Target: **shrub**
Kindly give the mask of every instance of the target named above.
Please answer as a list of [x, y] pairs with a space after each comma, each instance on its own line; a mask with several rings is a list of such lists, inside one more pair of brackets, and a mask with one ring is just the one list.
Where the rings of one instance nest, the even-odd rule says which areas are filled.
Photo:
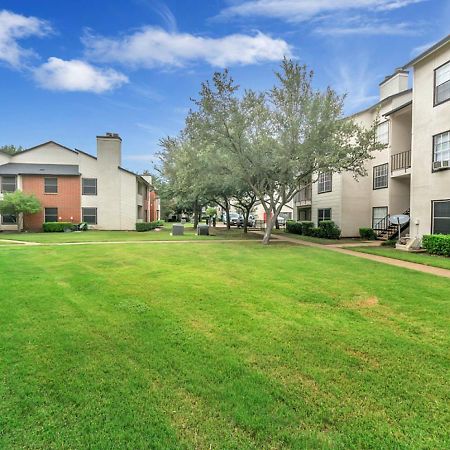
[[327, 239], [339, 239], [340, 237], [341, 231], [340, 229], [333, 221], [329, 220], [325, 220], [321, 221], [318, 228], [319, 230], [319, 237]]
[[298, 222], [301, 224], [302, 234], [306, 236], [312, 236], [312, 230], [314, 227], [314, 223], [310, 221], [301, 221], [303, 222]]
[[164, 222], [159, 220], [159, 221], [148, 222], [144, 222], [136, 223], [136, 231], [141, 232], [149, 231], [154, 229], [163, 225]]
[[320, 238], [318, 237], [322, 237], [321, 234], [321, 229], [317, 227], [312, 227], [312, 228], [308, 230], [308, 236], [315, 237]]
[[369, 240], [373, 240], [377, 239], [377, 236], [375, 232], [372, 228], [359, 228], [359, 233], [361, 238], [364, 239]]
[[426, 249], [428, 253], [438, 255], [450, 257], [450, 235], [435, 234], [437, 235], [427, 235], [423, 236], [422, 241], [422, 246]]
[[68, 222], [45, 222], [47, 223], [43, 223], [43, 231], [46, 232], [63, 232], [67, 229], [72, 229], [73, 225], [72, 223]]
[[395, 247], [396, 243], [397, 243], [397, 239], [390, 239], [386, 241], [384, 241], [380, 244], [383, 246], [390, 247]]
[[289, 233], [297, 234], [301, 235], [302, 233], [302, 222], [288, 221], [286, 223], [286, 231]]

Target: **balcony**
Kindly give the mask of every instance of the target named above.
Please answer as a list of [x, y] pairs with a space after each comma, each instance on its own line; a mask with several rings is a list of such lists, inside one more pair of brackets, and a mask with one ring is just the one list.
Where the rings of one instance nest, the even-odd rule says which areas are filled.
[[299, 190], [299, 191], [294, 197], [294, 203], [296, 207], [309, 206], [311, 205], [312, 193], [312, 186], [311, 184], [307, 186]]
[[409, 175], [411, 171], [411, 150], [391, 155], [391, 176], [393, 177], [398, 176]]

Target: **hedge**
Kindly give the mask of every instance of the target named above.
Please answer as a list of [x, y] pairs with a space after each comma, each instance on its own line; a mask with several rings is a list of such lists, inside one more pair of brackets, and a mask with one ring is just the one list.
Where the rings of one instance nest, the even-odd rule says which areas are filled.
[[301, 222], [289, 221], [287, 221], [286, 224], [286, 231], [289, 233], [297, 234], [301, 235], [302, 233], [302, 227]]
[[426, 249], [428, 253], [438, 255], [450, 257], [450, 235], [435, 234], [437, 235], [427, 235], [423, 236], [422, 241], [422, 247]]
[[319, 237], [327, 239], [339, 239], [341, 234], [341, 230], [340, 229], [334, 222], [335, 221], [328, 220], [324, 220], [319, 223]]
[[359, 228], [359, 232], [360, 236], [362, 239], [371, 240], [376, 240], [377, 238], [377, 236], [375, 232], [372, 228]]
[[314, 227], [314, 223], [309, 221], [298, 222], [292, 221], [288, 221], [286, 227], [286, 231], [290, 233], [302, 235], [322, 238], [329, 239], [339, 239], [341, 231], [336, 225], [333, 221], [322, 221], [317, 228]]
[[152, 222], [144, 222], [136, 223], [136, 231], [141, 232], [149, 231], [154, 229], [163, 225], [163, 221], [154, 221]]
[[45, 222], [47, 223], [43, 223], [43, 231], [46, 232], [63, 232], [67, 229], [72, 229], [73, 225], [71, 222]]

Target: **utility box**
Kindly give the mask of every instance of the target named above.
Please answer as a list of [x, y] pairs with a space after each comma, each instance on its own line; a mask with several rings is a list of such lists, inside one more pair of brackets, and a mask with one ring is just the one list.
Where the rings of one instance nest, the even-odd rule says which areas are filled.
[[176, 224], [172, 226], [172, 236], [180, 236], [184, 235], [184, 226], [179, 224]]
[[197, 227], [197, 235], [200, 236], [209, 236], [209, 226], [207, 225], [201, 225], [200, 223]]

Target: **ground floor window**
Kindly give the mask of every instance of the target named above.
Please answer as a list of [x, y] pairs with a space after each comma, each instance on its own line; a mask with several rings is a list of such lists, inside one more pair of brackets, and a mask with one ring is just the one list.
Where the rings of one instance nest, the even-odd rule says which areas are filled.
[[298, 208], [297, 211], [297, 215], [298, 221], [311, 221], [311, 208]]
[[440, 200], [438, 201], [433, 201], [432, 213], [433, 215], [433, 234], [450, 234], [450, 200]]
[[331, 208], [326, 208], [322, 209], [318, 209], [318, 224], [319, 224], [323, 221], [327, 220], [331, 220]]
[[1, 216], [1, 223], [4, 225], [10, 225], [15, 224], [17, 223], [15, 215], [10, 215], [6, 214]]
[[387, 223], [388, 207], [374, 207], [372, 210], [372, 228], [375, 229], [386, 229], [387, 225]]
[[58, 209], [56, 208], [45, 208], [44, 213], [45, 211], [45, 216], [44, 221], [47, 222], [58, 222]]
[[82, 208], [82, 221], [87, 223], [88, 224], [96, 225], [97, 223], [97, 208]]

